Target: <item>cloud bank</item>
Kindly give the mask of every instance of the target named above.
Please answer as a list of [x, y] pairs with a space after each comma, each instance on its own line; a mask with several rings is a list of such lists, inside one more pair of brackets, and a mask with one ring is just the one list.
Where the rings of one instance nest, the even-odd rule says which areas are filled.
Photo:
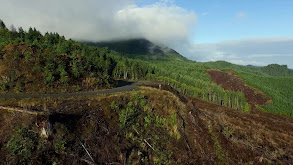
[[248, 64], [260, 66], [269, 65], [267, 64], [276, 63], [286, 65], [293, 69], [293, 37], [279, 37], [274, 38], [262, 38], [248, 39], [229, 41], [220, 42], [216, 43], [202, 44], [192, 44], [184, 45], [185, 49], [182, 49], [189, 59], [200, 61], [214, 61], [223, 60], [234, 63], [242, 65], [248, 65]]
[[155, 41], [160, 41], [166, 43], [175, 40], [185, 40], [191, 33], [191, 27], [196, 21], [196, 17], [195, 13], [186, 10], [177, 6], [171, 1], [162, 0], [150, 5], [140, 7], [136, 5], [136, 1], [132, 0], [61, 0], [28, 0], [24, 1], [18, 0], [4, 0], [1, 4], [4, 8], [0, 10], [0, 15], [7, 25], [12, 24], [17, 27], [22, 26], [26, 29], [32, 25], [42, 32], [51, 31], [55, 31], [69, 38], [80, 40], [99, 41], [130, 38], [146, 38]]

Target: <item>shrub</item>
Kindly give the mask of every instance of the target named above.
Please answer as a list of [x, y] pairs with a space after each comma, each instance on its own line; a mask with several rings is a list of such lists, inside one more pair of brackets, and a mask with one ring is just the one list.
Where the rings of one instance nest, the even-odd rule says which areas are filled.
[[8, 89], [8, 85], [5, 83], [4, 83], [0, 85], [0, 88], [2, 91], [6, 91]]
[[56, 123], [55, 125], [56, 133], [54, 137], [53, 143], [54, 145], [55, 153], [60, 154], [64, 153], [64, 150], [65, 152], [67, 142], [66, 141], [65, 136], [68, 132], [67, 128], [63, 125], [59, 123]]
[[14, 132], [12, 136], [8, 142], [6, 146], [9, 151], [8, 158], [8, 162], [12, 164], [31, 164], [31, 161], [32, 153], [35, 149], [35, 147], [37, 143], [37, 139], [38, 137], [36, 132], [30, 131], [26, 128], [21, 128], [17, 127]]
[[27, 62], [31, 60], [32, 58], [32, 53], [30, 52], [26, 52], [25, 55], [25, 59]]

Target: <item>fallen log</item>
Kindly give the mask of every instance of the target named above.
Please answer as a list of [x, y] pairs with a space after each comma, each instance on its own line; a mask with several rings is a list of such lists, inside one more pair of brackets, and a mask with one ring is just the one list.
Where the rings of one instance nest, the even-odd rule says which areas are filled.
[[42, 112], [40, 112], [32, 111], [20, 108], [12, 107], [4, 106], [0, 106], [0, 110], [4, 110], [18, 112], [25, 113], [33, 115], [39, 115], [44, 113]]

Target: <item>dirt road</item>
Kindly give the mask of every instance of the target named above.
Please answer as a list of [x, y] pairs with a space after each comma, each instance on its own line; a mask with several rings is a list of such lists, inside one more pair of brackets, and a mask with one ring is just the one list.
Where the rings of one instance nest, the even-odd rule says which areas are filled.
[[92, 96], [105, 94], [109, 94], [121, 92], [131, 91], [138, 88], [140, 83], [134, 83], [130, 82], [120, 81], [119, 83], [119, 87], [107, 90], [95, 91], [86, 92], [68, 93], [47, 94], [10, 94], [0, 95], [0, 100], [1, 98], [8, 99], [15, 99], [32, 98], [36, 98], [59, 97], [65, 98], [66, 97], [73, 97]]

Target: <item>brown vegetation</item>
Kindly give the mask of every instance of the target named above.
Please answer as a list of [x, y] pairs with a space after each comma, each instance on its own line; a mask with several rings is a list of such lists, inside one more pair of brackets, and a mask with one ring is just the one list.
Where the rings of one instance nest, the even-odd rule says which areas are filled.
[[[90, 155], [96, 164], [105, 163], [123, 164], [130, 161], [134, 163], [142, 163], [143, 159], [148, 158], [150, 162], [159, 161], [165, 161], [171, 163], [188, 164], [204, 163], [209, 164], [289, 164], [293, 162], [292, 144], [293, 132], [293, 119], [258, 111], [254, 111], [250, 113], [245, 113], [205, 102], [197, 99], [185, 97], [167, 85], [156, 83], [147, 84], [156, 88], [161, 88], [161, 90], [148, 87], [144, 87], [137, 91], [120, 93], [109, 95], [61, 99], [62, 98], [13, 100], [14, 106], [29, 107], [40, 110], [47, 109], [46, 114], [38, 117], [30, 115], [14, 112], [0, 111], [2, 123], [0, 127], [1, 145], [1, 153], [9, 153], [5, 145], [12, 135], [14, 126], [28, 127], [33, 131], [37, 131], [35, 123], [41, 123], [48, 120], [52, 125], [54, 134], [51, 134], [45, 142], [48, 150], [41, 152], [35, 148], [34, 152], [35, 156], [32, 161], [42, 163], [82, 164], [92, 162]], [[147, 104], [141, 111], [143, 113], [147, 112], [160, 118], [169, 118], [173, 113], [177, 116], [175, 125], [169, 124], [163, 129], [154, 126], [129, 129], [122, 129], [119, 115], [122, 110], [110, 107], [115, 101], [114, 107], [127, 105], [134, 94], [145, 96]], [[65, 146], [58, 154], [53, 154], [55, 144], [60, 136], [66, 141]], [[133, 136], [142, 137], [142, 142], [133, 142]], [[1, 159], [6, 160], [7, 154], [1, 154]], [[144, 120], [138, 116], [139, 124], [143, 124]], [[49, 159], [43, 154], [51, 154]], [[65, 131], [66, 135], [61, 134]], [[155, 140], [156, 135], [159, 139]]]
[[188, 105], [189, 109], [185, 114], [186, 130], [188, 141], [191, 147], [198, 156], [201, 163], [204, 162], [211, 164], [234, 164], [238, 163], [243, 164], [247, 163], [258, 164], [291, 164], [293, 161], [293, 151], [292, 153], [293, 144], [292, 140], [293, 136], [293, 119], [291, 118], [260, 111], [253, 111], [249, 113], [238, 111], [232, 109], [193, 98], [187, 98], [180, 94], [170, 87], [163, 85], [163, 89], [168, 90], [177, 95], [180, 99]]
[[257, 107], [262, 105], [271, 104], [272, 102], [272, 100], [262, 92], [256, 89], [245, 84], [245, 82], [239, 77], [232, 72], [234, 71], [228, 71], [226, 72], [218, 70], [209, 70], [207, 71], [210, 76], [211, 80], [222, 87], [222, 88], [233, 91], [238, 92], [238, 91], [244, 93], [245, 96], [247, 101], [251, 106], [252, 104], [252, 108]]
[[275, 115], [260, 111], [254, 111], [250, 113], [245, 113], [225, 108], [224, 107], [212, 104], [196, 99], [192, 99], [192, 103], [199, 108], [201, 115], [198, 117], [204, 121], [212, 123], [214, 130], [218, 134], [219, 140], [224, 151], [225, 157], [234, 163], [238, 161], [241, 163], [249, 162], [271, 164], [289, 164], [293, 162], [293, 154], [292, 150], [293, 144], [292, 140], [293, 136], [293, 119], [276, 115]]

